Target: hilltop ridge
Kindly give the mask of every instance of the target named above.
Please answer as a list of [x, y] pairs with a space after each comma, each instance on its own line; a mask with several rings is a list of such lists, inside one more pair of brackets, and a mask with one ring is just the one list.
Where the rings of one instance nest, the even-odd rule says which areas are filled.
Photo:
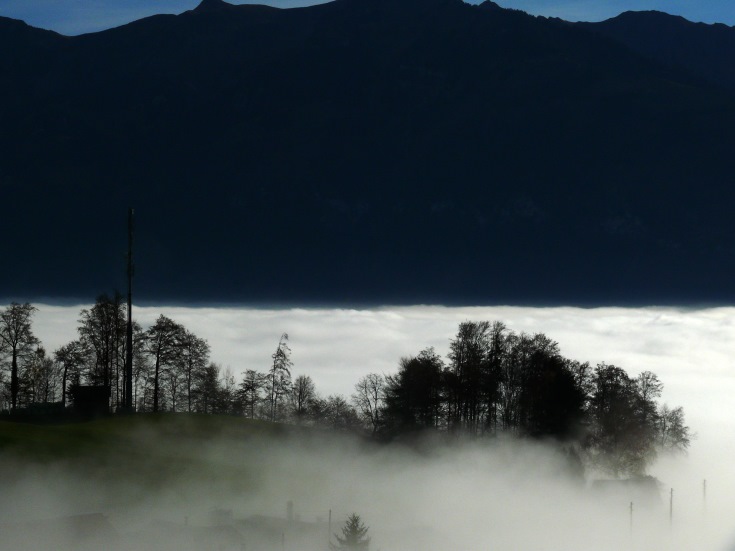
[[642, 12], [625, 12], [614, 18], [598, 23], [582, 23], [578, 25], [612, 38], [655, 62], [685, 70], [714, 84], [723, 86], [731, 90], [735, 89], [735, 28], [720, 23], [716, 24], [694, 23], [680, 16], [671, 15], [658, 11], [646, 11]]

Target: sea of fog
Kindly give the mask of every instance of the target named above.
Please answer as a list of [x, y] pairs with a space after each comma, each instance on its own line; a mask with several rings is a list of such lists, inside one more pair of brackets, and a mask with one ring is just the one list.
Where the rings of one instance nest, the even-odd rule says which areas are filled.
[[[563, 355], [576, 360], [619, 365], [633, 376], [644, 370], [654, 371], [665, 385], [661, 402], [684, 407], [687, 422], [695, 436], [687, 456], [661, 457], [649, 470], [663, 483], [660, 506], [647, 511], [636, 509], [631, 533], [629, 503], [590, 499], [589, 492], [564, 478], [561, 459], [541, 443], [516, 443], [487, 449], [473, 445], [421, 457], [390, 448], [368, 454], [356, 449], [311, 446], [248, 451], [250, 459], [270, 466], [262, 490], [227, 503], [239, 515], [278, 510], [289, 499], [303, 515], [323, 518], [330, 507], [338, 519], [359, 510], [373, 534], [372, 551], [497, 550], [501, 551], [635, 549], [668, 549], [730, 551], [735, 541], [735, 374], [735, 308], [682, 309], [670, 308], [471, 307], [461, 308], [424, 306], [365, 309], [274, 309], [159, 307], [134, 308], [134, 316], [145, 328], [163, 313], [210, 342], [213, 360], [239, 378], [244, 369], [267, 370], [281, 333], [289, 333], [294, 375], [310, 375], [320, 395], [352, 393], [355, 382], [367, 373], [395, 374], [400, 358], [432, 346], [444, 357], [460, 322], [468, 320], [501, 320], [514, 332], [541, 332], [558, 342]], [[80, 306], [37, 305], [34, 330], [49, 352], [75, 338]], [[187, 493], [178, 488], [167, 502], [180, 520]], [[203, 451], [206, 461], [237, 457], [223, 445]], [[18, 500], [43, 503], [43, 491], [32, 485], [37, 492], [17, 495]], [[674, 488], [674, 518], [669, 520], [669, 489]], [[707, 479], [706, 500], [702, 488]]]

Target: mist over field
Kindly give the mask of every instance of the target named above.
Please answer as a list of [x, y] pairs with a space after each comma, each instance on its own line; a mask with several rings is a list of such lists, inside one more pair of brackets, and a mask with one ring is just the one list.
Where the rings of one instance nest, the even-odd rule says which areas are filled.
[[[79, 528], [49, 529], [49, 519], [101, 512], [108, 523], [105, 549], [200, 549], [202, 541], [213, 542], [233, 529], [242, 534], [247, 549], [327, 549], [328, 515], [332, 509], [332, 532], [337, 532], [349, 513], [357, 512], [369, 527], [371, 549], [394, 550], [496, 549], [513, 550], [727, 549], [734, 509], [725, 496], [732, 488], [732, 479], [717, 478], [704, 511], [695, 465], [683, 459], [656, 469], [664, 482], [677, 486], [673, 528], [669, 525], [668, 499], [637, 495], [631, 535], [628, 493], [597, 491], [570, 469], [565, 457], [542, 444], [512, 441], [412, 448], [396, 444], [387, 447], [367, 444], [347, 437], [272, 434], [239, 438], [236, 432], [198, 438], [198, 445], [181, 433], [141, 428], [125, 441], [126, 450], [111, 446], [107, 455], [92, 461], [33, 464], [2, 459], [3, 499], [0, 507], [6, 536], [0, 542], [0, 549], [39, 548], [46, 543], [56, 549], [98, 548], [98, 532]], [[293, 520], [287, 521], [287, 502], [293, 502]], [[236, 549], [235, 544], [222, 543], [219, 549]], [[136, 456], [139, 464], [123, 463]]]
[[[266, 369], [280, 332], [290, 333], [295, 375], [310, 374], [319, 392], [350, 394], [357, 379], [368, 372], [395, 373], [399, 359], [432, 345], [443, 356], [459, 322], [469, 320], [503, 320], [513, 331], [542, 332], [558, 342], [563, 355], [582, 361], [614, 363], [634, 376], [642, 370], [653, 370], [665, 385], [661, 402], [683, 406], [694, 437], [688, 455], [660, 456], [647, 471], [661, 482], [657, 491], [611, 486], [602, 489], [594, 480], [608, 476], [588, 470], [583, 474], [558, 446], [506, 437], [470, 442], [446, 440], [378, 444], [350, 435], [232, 420], [138, 417], [123, 426], [91, 427], [50, 455], [5, 449], [0, 469], [3, 492], [0, 549], [37, 548], [46, 545], [61, 549], [98, 548], [104, 534], [106, 549], [200, 549], [297, 550], [328, 549], [329, 514], [332, 510], [331, 534], [338, 533], [349, 513], [358, 513], [369, 530], [372, 551], [491, 549], [506, 551], [554, 550], [693, 549], [727, 551], [735, 540], [735, 475], [730, 467], [735, 448], [731, 400], [735, 387], [731, 363], [735, 308], [693, 309], [459, 308], [421, 307], [362, 310], [274, 310], [149, 307], [135, 309], [135, 316], [145, 328], [162, 312], [210, 341], [213, 359], [238, 376], [245, 369]], [[34, 330], [49, 350], [73, 338], [79, 307], [38, 306]], [[669, 500], [672, 487], [675, 493], [672, 522]], [[631, 528], [630, 501], [634, 503]]]

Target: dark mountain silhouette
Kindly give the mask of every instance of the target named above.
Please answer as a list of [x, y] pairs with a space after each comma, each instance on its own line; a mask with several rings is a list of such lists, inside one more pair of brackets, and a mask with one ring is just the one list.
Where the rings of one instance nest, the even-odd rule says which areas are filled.
[[688, 72], [735, 91], [735, 28], [722, 24], [693, 23], [680, 16], [674, 16], [656, 11], [643, 12], [626, 12], [614, 18], [598, 23], [579, 23], [579, 25], [611, 37], [650, 59], [668, 66], [680, 68]]
[[7, 20], [0, 21], [0, 45], [18, 54], [0, 60], [5, 77], [0, 92], [0, 178], [5, 201], [0, 226], [8, 250], [0, 284], [6, 295], [90, 296], [115, 285], [123, 288], [126, 206], [137, 208], [137, 297], [145, 299], [230, 301], [516, 303], [688, 302], [733, 300], [732, 187], [735, 104], [732, 93], [676, 65], [661, 64], [593, 31], [485, 3], [474, 7], [457, 0], [341, 0], [312, 7], [284, 10], [209, 0], [184, 14], [154, 16], [109, 31], [67, 38]]

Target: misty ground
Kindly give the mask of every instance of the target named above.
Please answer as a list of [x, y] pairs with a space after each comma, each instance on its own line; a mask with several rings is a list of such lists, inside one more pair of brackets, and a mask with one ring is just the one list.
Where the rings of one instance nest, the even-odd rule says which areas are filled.
[[[37, 426], [0, 422], [0, 483], [2, 487], [0, 549], [171, 549], [326, 550], [332, 510], [331, 533], [338, 532], [347, 515], [356, 511], [370, 528], [371, 549], [386, 551], [486, 549], [513, 550], [728, 549], [733, 507], [715, 484], [704, 503], [700, 478], [686, 458], [663, 458], [653, 469], [661, 482], [658, 491], [623, 488], [617, 483], [602, 485], [591, 482], [601, 474], [573, 470], [566, 456], [550, 444], [509, 439], [466, 442], [440, 440], [380, 444], [357, 436], [227, 417], [178, 415], [119, 417], [78, 424]], [[676, 486], [673, 525], [669, 521], [669, 486]], [[631, 532], [630, 500], [635, 500]]]

